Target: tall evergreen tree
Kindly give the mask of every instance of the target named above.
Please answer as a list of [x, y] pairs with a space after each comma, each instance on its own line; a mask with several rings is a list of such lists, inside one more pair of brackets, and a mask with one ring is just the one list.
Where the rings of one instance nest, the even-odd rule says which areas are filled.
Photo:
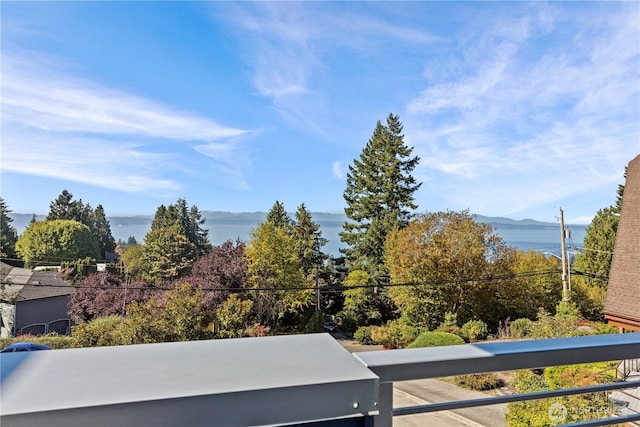
[[403, 228], [411, 219], [411, 211], [417, 209], [413, 195], [420, 185], [411, 174], [419, 160], [418, 156], [411, 156], [413, 149], [404, 144], [403, 127], [397, 115], [389, 114], [385, 125], [378, 121], [371, 137], [359, 156], [349, 168], [344, 196], [347, 206], [344, 211], [349, 220], [343, 225], [343, 231], [340, 235], [343, 242], [350, 246], [343, 251], [349, 260], [351, 269], [360, 269], [366, 271], [375, 282], [387, 273], [384, 266], [384, 245], [387, 234], [396, 227]]
[[155, 231], [162, 228], [171, 227], [176, 227], [186, 237], [188, 241], [195, 245], [197, 256], [201, 256], [209, 252], [212, 247], [208, 238], [208, 230], [204, 229], [202, 225], [206, 222], [196, 205], [189, 207], [185, 199], [180, 198], [175, 203], [167, 207], [160, 205], [157, 209], [151, 225], [151, 231]]
[[[584, 250], [576, 256], [573, 268], [576, 274], [572, 278], [572, 298], [577, 304], [583, 316], [593, 320], [602, 320], [605, 297], [615, 244], [625, 186], [621, 183], [617, 189], [617, 194], [615, 204], [599, 210], [586, 230], [584, 241]], [[627, 171], [626, 167], [624, 176], [626, 180]]]
[[45, 220], [56, 220], [60, 219], [77, 221], [88, 226], [98, 243], [100, 251], [100, 258], [105, 259], [106, 252], [113, 252], [115, 245], [115, 241], [112, 235], [109, 222], [106, 218], [104, 208], [100, 204], [95, 210], [88, 204], [84, 204], [82, 199], [73, 200], [73, 194], [64, 189], [58, 198], [50, 203], [50, 211]]
[[292, 232], [297, 252], [301, 262], [301, 266], [306, 277], [328, 257], [322, 253], [322, 247], [328, 243], [327, 239], [321, 237], [320, 225], [313, 221], [312, 216], [303, 203], [298, 208], [295, 215], [295, 221], [293, 225]]
[[67, 220], [74, 220], [82, 223], [90, 227], [91, 206], [83, 204], [82, 199], [77, 200], [73, 200], [73, 195], [65, 189], [55, 200], [50, 203], [50, 211], [45, 220], [52, 220], [62, 219]]
[[106, 253], [113, 252], [115, 248], [115, 240], [111, 233], [110, 224], [106, 217], [103, 206], [99, 204], [91, 213], [90, 220], [88, 225], [96, 238], [100, 249], [102, 259], [105, 259]]
[[12, 212], [7, 206], [3, 198], [0, 197], [0, 258], [16, 259], [15, 246], [18, 238], [16, 229], [11, 224], [14, 220], [7, 215]]
[[265, 222], [269, 223], [276, 227], [281, 227], [289, 231], [292, 225], [292, 221], [290, 217], [286, 211], [282, 202], [276, 201], [270, 210], [266, 215]]

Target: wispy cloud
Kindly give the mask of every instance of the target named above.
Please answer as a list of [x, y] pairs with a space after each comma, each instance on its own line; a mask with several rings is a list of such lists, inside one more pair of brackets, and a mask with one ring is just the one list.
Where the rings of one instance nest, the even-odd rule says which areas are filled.
[[212, 5], [216, 19], [230, 24], [242, 47], [244, 60], [250, 68], [250, 79], [259, 94], [270, 98], [275, 106], [290, 123], [313, 132], [321, 132], [326, 126], [320, 125], [329, 113], [326, 109], [329, 103], [326, 98], [331, 89], [324, 87], [331, 78], [329, 69], [330, 57], [339, 51], [368, 55], [380, 55], [381, 43], [391, 43], [417, 45], [432, 43], [438, 39], [425, 30], [391, 23], [377, 17], [369, 9], [374, 8], [375, 4], [368, 4], [367, 8], [344, 4], [338, 6], [329, 4], [256, 2], [251, 3]]
[[[224, 173], [232, 169], [227, 163], [232, 157], [231, 152], [238, 147], [232, 142], [248, 132], [244, 130], [221, 125], [211, 119], [170, 107], [140, 96], [120, 91], [68, 74], [55, 65], [56, 59], [26, 52], [2, 52], [2, 137], [3, 141], [2, 166], [4, 170], [76, 181], [129, 192], [170, 190], [180, 188], [180, 183], [171, 178], [165, 178], [167, 172], [177, 169], [169, 159], [179, 151], [193, 147], [199, 152], [218, 161]], [[208, 144], [214, 144], [218, 149], [205, 149]], [[232, 174], [237, 177], [237, 167]]]
[[458, 207], [470, 207], [479, 213], [510, 215], [568, 197], [588, 194], [620, 181], [624, 167], [640, 150], [640, 38], [638, 4], [614, 4], [605, 11], [592, 10], [598, 18], [573, 13], [573, 8], [556, 8], [554, 4], [524, 10], [520, 16], [486, 18], [484, 31], [480, 39], [461, 34], [451, 44], [460, 44], [459, 53], [465, 57], [465, 72], [448, 78], [427, 74], [426, 88], [407, 105], [406, 135], [422, 158], [419, 174], [427, 181], [435, 176], [455, 187]]
[[335, 161], [332, 168], [333, 176], [337, 179], [341, 180], [345, 178], [346, 176], [346, 172], [347, 168], [343, 162], [339, 161]]

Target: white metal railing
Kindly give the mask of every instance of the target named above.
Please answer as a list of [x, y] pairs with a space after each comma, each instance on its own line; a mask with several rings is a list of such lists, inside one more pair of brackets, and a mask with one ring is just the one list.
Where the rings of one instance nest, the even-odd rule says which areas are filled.
[[[439, 347], [355, 353], [356, 357], [380, 378], [378, 414], [374, 419], [374, 427], [391, 426], [394, 416], [449, 410], [577, 394], [597, 392], [626, 388], [640, 387], [640, 382], [621, 382], [585, 387], [461, 401], [448, 402], [397, 408], [393, 408], [393, 382], [510, 370], [528, 369], [596, 362], [640, 358], [640, 333], [623, 334], [536, 340], [486, 343]], [[640, 413], [624, 416], [582, 422], [572, 426], [584, 426], [609, 425], [640, 420]]]

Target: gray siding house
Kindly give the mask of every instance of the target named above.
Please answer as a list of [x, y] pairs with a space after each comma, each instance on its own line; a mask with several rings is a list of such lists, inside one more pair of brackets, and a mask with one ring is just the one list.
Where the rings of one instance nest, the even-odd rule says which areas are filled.
[[70, 296], [73, 292], [74, 288], [63, 281], [56, 271], [35, 271], [27, 269], [14, 267], [1, 262], [0, 267], [0, 337], [7, 337], [28, 334], [36, 335], [52, 332], [63, 334], [69, 334], [71, 322], [67, 312]]

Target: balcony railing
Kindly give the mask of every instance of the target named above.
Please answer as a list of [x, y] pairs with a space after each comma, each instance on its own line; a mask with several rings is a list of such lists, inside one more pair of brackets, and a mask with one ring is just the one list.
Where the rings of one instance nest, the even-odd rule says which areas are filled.
[[[619, 382], [583, 388], [393, 408], [393, 384], [397, 381], [445, 377], [457, 375], [640, 358], [640, 333], [556, 339], [472, 344], [456, 346], [371, 352], [350, 354], [328, 334], [319, 334], [106, 347], [0, 354], [0, 423], [3, 427], [20, 426], [138, 426], [143, 425], [166, 426], [215, 425], [226, 426], [272, 425], [341, 426], [392, 426], [394, 416], [429, 412], [640, 386], [640, 382]], [[640, 415], [632, 414], [576, 424], [582, 426], [616, 424], [640, 419]]]
[[[613, 383], [593, 386], [461, 401], [445, 402], [398, 408], [393, 408], [393, 383], [399, 381], [445, 377], [449, 376], [536, 368], [606, 361], [633, 359], [640, 357], [640, 333], [607, 335], [539, 340], [501, 342], [439, 347], [356, 353], [358, 359], [379, 377], [379, 414], [373, 419], [376, 427], [392, 425], [392, 417], [405, 415], [483, 406], [570, 395], [640, 387], [640, 381]], [[628, 415], [582, 422], [574, 425], [585, 426], [609, 425], [640, 420], [640, 414]]]

